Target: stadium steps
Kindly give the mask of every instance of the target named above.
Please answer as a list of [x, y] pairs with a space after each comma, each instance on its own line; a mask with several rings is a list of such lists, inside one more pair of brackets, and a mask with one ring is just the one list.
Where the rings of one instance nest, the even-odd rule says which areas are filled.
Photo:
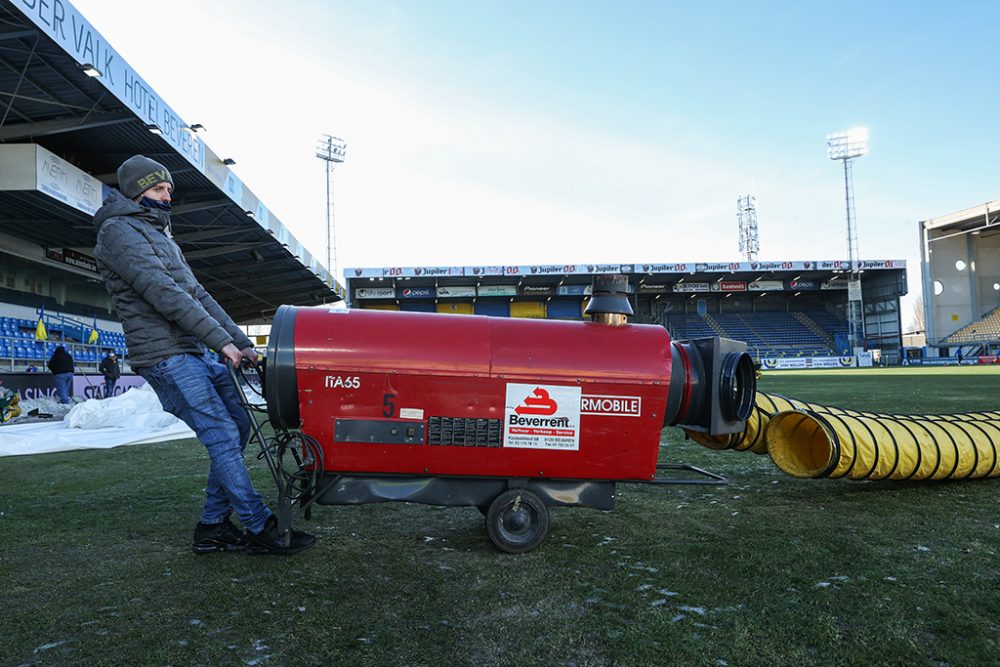
[[[805, 314], [822, 329], [832, 335], [834, 342], [831, 350], [838, 350], [838, 340], [845, 341], [848, 339], [848, 323], [826, 311], [822, 310], [808, 311]], [[848, 354], [848, 351], [845, 349], [834, 353], [838, 354]]]
[[961, 328], [943, 339], [942, 343], [946, 345], [985, 344], [1000, 343], [1000, 306], [987, 313], [984, 317]]
[[800, 322], [807, 328], [821, 338], [831, 350], [835, 347], [835, 342], [832, 336], [804, 313], [800, 312], [791, 312], [792, 316]]
[[754, 322], [742, 315], [738, 315], [737, 317], [747, 329], [751, 331], [756, 338], [762, 343], [766, 342], [769, 337], [766, 333], [761, 331], [759, 327], [754, 326]]
[[706, 323], [710, 326], [712, 330], [716, 332], [716, 335], [723, 336], [723, 337], [727, 335], [725, 331], [721, 325], [714, 319], [710, 315], [706, 314], [702, 316]]

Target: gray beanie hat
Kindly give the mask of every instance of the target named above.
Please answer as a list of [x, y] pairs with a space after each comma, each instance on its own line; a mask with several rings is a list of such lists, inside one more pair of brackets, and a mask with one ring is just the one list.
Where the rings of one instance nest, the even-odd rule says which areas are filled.
[[161, 164], [151, 159], [141, 155], [135, 155], [124, 162], [117, 170], [119, 189], [126, 198], [133, 199], [150, 188], [162, 182], [166, 182], [173, 186], [173, 180], [168, 170]]

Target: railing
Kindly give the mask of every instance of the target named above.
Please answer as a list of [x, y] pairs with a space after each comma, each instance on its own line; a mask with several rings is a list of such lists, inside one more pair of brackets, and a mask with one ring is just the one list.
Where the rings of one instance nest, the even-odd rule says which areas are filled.
[[61, 341], [52, 340], [44, 341], [35, 341], [34, 339], [8, 335], [0, 337], [0, 370], [10, 372], [29, 371], [32, 365], [40, 372], [48, 372], [47, 364], [56, 346], [62, 345], [73, 358], [75, 368], [79, 370], [96, 370], [103, 359], [105, 350], [117, 347], [106, 344], [87, 344], [67, 340]]

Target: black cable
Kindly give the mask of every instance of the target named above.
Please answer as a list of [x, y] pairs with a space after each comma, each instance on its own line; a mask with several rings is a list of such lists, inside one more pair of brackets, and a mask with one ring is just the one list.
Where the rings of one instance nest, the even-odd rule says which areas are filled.
[[[289, 431], [281, 428], [270, 438], [266, 439], [264, 447], [258, 455], [259, 460], [265, 458], [267, 452], [276, 463], [275, 475], [280, 475], [280, 481], [286, 495], [291, 502], [301, 500], [317, 487], [325, 466], [324, 452], [319, 442], [311, 436], [300, 431]], [[290, 455], [290, 459], [285, 459], [286, 455]]]
[[[264, 398], [262, 391], [258, 391], [254, 385], [248, 379], [244, 372], [242, 364], [234, 369], [239, 376], [239, 377], [247, 387], [249, 387], [251, 391], [259, 397]], [[258, 380], [260, 377], [259, 370], [258, 372]]]
[[[276, 428], [273, 437], [264, 437], [262, 425], [253, 414], [268, 414], [268, 409], [250, 403], [240, 383], [239, 378], [259, 396], [263, 397], [246, 378], [241, 367], [226, 362], [240, 399], [240, 404], [246, 411], [252, 427], [252, 434], [256, 438], [261, 449], [256, 458], [266, 460], [278, 487], [279, 494], [283, 494], [289, 502], [304, 501], [317, 486], [325, 468], [325, 456], [321, 445], [316, 439], [300, 431], [290, 431], [284, 428]], [[258, 364], [258, 376], [261, 380], [262, 386], [266, 379], [262, 371], [264, 365]]]

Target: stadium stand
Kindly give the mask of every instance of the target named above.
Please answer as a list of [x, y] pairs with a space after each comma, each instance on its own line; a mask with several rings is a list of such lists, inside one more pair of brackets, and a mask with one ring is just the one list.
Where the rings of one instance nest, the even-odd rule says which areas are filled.
[[643, 264], [367, 267], [345, 269], [349, 307], [488, 315], [503, 317], [538, 317], [550, 319], [585, 319], [591, 282], [595, 274], [623, 274], [629, 277], [628, 292], [633, 311], [632, 323], [664, 325], [675, 340], [722, 336], [747, 342], [752, 354], [763, 360], [790, 356], [787, 368], [813, 366], [808, 358], [820, 359], [815, 367], [843, 367], [851, 364], [855, 347], [872, 352], [879, 364], [901, 363], [901, 331], [900, 296], [906, 294], [906, 266], [903, 260], [864, 260], [862, 283], [864, 326], [852, 346], [846, 317], [849, 294], [841, 261], [803, 261]]
[[47, 316], [43, 320], [47, 335], [47, 340], [36, 340], [37, 320], [7, 317], [0, 317], [0, 369], [15, 371], [33, 365], [42, 370], [58, 345], [64, 345], [71, 354], [78, 365], [97, 367], [107, 350], [114, 349], [121, 358], [125, 359], [128, 353], [123, 333], [98, 329], [98, 338], [96, 344], [88, 343], [93, 326], [58, 315]]
[[230, 167], [233, 160], [217, 154], [204, 142], [201, 124], [186, 122], [69, 2], [0, 2], [0, 90], [9, 96], [0, 101], [0, 223], [0, 313], [8, 317], [31, 317], [7, 305], [31, 308], [41, 305], [88, 321], [94, 316], [113, 323], [114, 317], [92, 253], [97, 234], [91, 219], [109, 190], [117, 184], [116, 168], [130, 155], [151, 156], [170, 170], [176, 188], [171, 221], [172, 232], [197, 278], [218, 303], [240, 324], [266, 324], [280, 305], [317, 305], [341, 301], [344, 290], [323, 265]]
[[835, 356], [842, 353], [835, 344], [839, 337], [846, 337], [847, 323], [824, 311], [807, 312], [765, 312], [734, 314], [710, 314], [702, 315], [680, 314], [664, 316], [664, 324], [673, 337], [679, 339], [697, 338], [718, 335], [747, 342], [752, 354], [757, 357]]
[[993, 344], [1000, 343], [1000, 306], [987, 313], [984, 317], [965, 326], [945, 338], [943, 343], [949, 345], [966, 345]]

